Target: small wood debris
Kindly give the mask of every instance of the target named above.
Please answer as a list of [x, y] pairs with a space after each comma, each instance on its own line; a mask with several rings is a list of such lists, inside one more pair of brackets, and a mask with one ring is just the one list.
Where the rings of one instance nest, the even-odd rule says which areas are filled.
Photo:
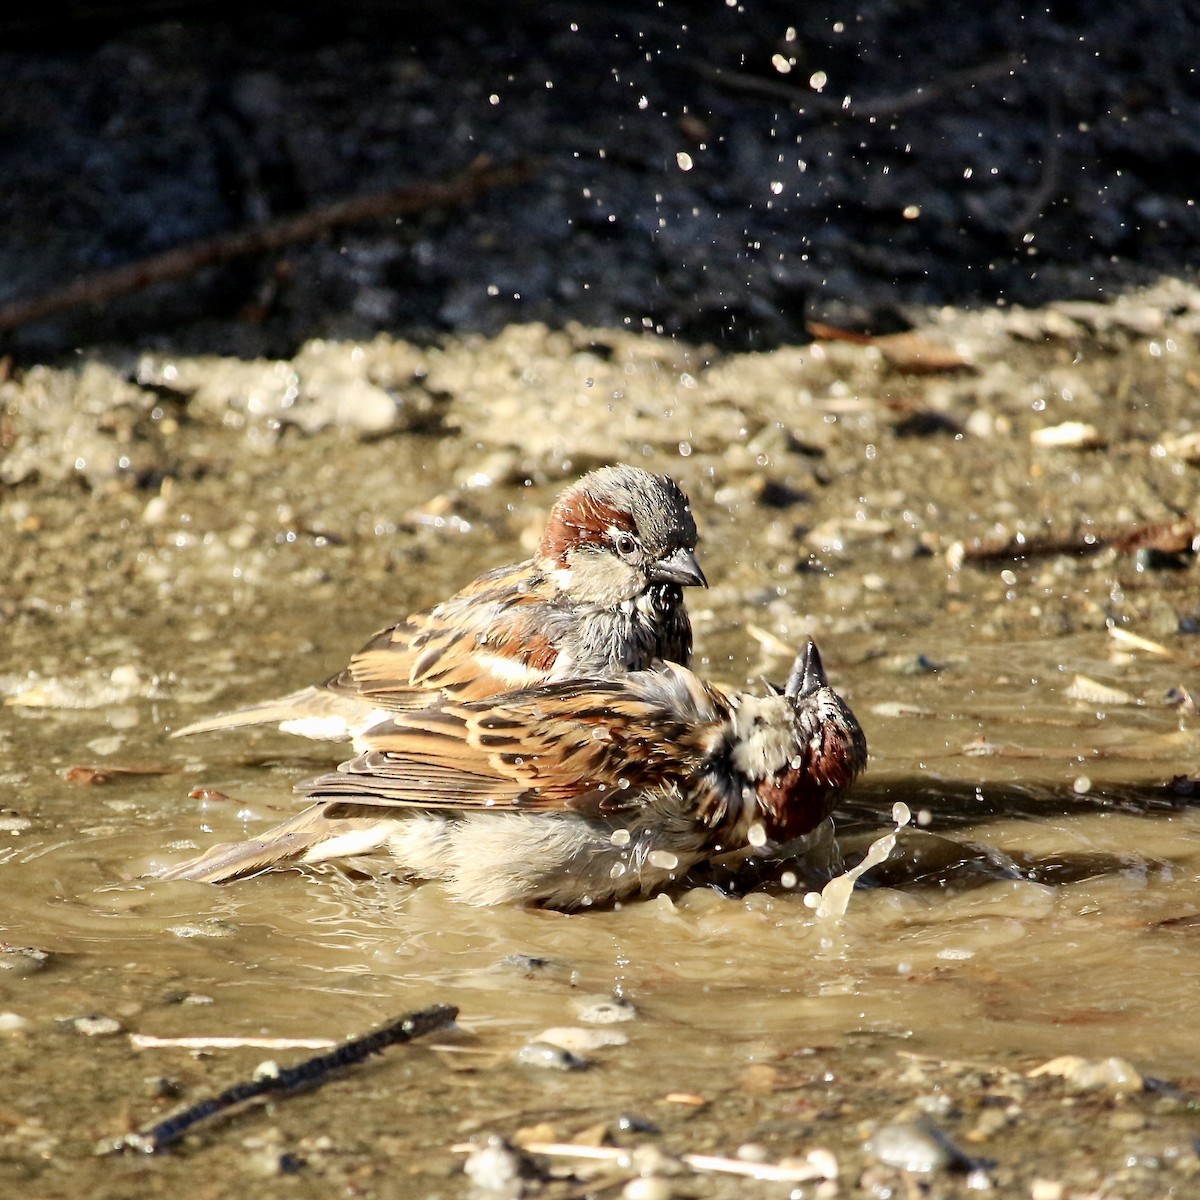
[[1138, 704], [1139, 700], [1130, 693], [1121, 689], [1109, 686], [1082, 674], [1076, 674], [1072, 682], [1065, 690], [1064, 694], [1070, 699], [1089, 704], [1104, 706], [1121, 706]]
[[1030, 435], [1030, 441], [1034, 446], [1044, 448], [1095, 449], [1103, 448], [1107, 443], [1096, 427], [1087, 423], [1076, 421], [1069, 421], [1053, 426], [1044, 426], [1033, 430]]

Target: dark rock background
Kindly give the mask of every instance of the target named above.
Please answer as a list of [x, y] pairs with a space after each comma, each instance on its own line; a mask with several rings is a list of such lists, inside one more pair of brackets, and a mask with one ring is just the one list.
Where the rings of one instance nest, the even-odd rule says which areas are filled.
[[894, 0], [847, 4], [579, 2], [435, 5], [52, 5], [5, 18], [0, 76], [0, 304], [20, 300], [148, 255], [354, 195], [453, 174], [480, 156], [532, 164], [530, 180], [447, 209], [355, 227], [5, 332], [0, 346], [25, 361], [105, 342], [284, 356], [310, 335], [363, 337], [381, 329], [416, 341], [532, 320], [646, 327], [732, 349], [804, 341], [807, 319], [889, 330], [919, 306], [1013, 304], [1104, 295], [1163, 273], [1194, 269], [1200, 234], [1200, 89], [1196, 6], [1186, 3], [997, 3], [972, 9]]

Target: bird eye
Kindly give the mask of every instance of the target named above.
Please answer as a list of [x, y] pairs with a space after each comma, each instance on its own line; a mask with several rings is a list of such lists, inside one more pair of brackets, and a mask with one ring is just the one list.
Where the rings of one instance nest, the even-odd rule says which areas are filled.
[[629, 533], [618, 533], [614, 539], [614, 545], [617, 552], [620, 556], [627, 559], [632, 557], [636, 554], [638, 547], [636, 540]]

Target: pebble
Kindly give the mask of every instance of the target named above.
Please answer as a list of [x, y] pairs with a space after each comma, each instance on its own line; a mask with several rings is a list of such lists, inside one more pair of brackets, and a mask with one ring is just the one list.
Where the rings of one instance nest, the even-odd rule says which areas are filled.
[[615, 1128], [620, 1132], [627, 1133], [631, 1132], [656, 1135], [661, 1132], [659, 1127], [651, 1120], [631, 1113], [623, 1113], [615, 1120]]
[[1030, 1192], [1031, 1200], [1062, 1200], [1065, 1190], [1064, 1185], [1061, 1181], [1038, 1178], [1034, 1180], [1031, 1185]]
[[246, 1158], [246, 1165], [254, 1174], [267, 1178], [296, 1173], [306, 1165], [303, 1159], [287, 1151], [269, 1148], [253, 1150]]
[[1068, 421], [1055, 426], [1040, 427], [1030, 432], [1030, 441], [1034, 446], [1048, 448], [1096, 449], [1106, 445], [1106, 441], [1095, 426], [1084, 422]]
[[669, 1200], [674, 1193], [670, 1181], [654, 1175], [635, 1178], [626, 1183], [621, 1193], [623, 1200]]
[[463, 1166], [464, 1172], [477, 1189], [502, 1197], [519, 1197], [524, 1189], [524, 1181], [532, 1175], [531, 1165], [526, 1158], [503, 1139], [497, 1136], [491, 1136], [471, 1151]]
[[766, 1147], [759, 1143], [749, 1142], [739, 1145], [735, 1152], [735, 1157], [742, 1161], [757, 1163], [767, 1162], [770, 1157]]
[[102, 1015], [90, 1015], [78, 1017], [72, 1020], [71, 1025], [77, 1033], [90, 1037], [115, 1035], [122, 1031], [122, 1024], [115, 1018]]
[[45, 967], [50, 957], [48, 952], [34, 947], [4, 946], [0, 951], [0, 971], [10, 972], [10, 977], [23, 977], [34, 973]]
[[600, 997], [590, 996], [577, 999], [573, 1006], [580, 1020], [592, 1024], [613, 1024], [633, 1020], [638, 1014], [635, 1006], [626, 999], [619, 997]]
[[154, 1075], [143, 1078], [143, 1090], [145, 1095], [151, 1099], [171, 1100], [178, 1099], [183, 1093], [183, 1087], [178, 1081], [166, 1076]]
[[1064, 1055], [1047, 1062], [1029, 1072], [1030, 1076], [1052, 1075], [1061, 1077], [1072, 1090], [1080, 1092], [1102, 1090], [1123, 1093], [1141, 1092], [1144, 1088], [1144, 1080], [1136, 1068], [1127, 1060], [1115, 1056], [1100, 1060], [1090, 1060], [1074, 1055]]
[[682, 1174], [687, 1170], [683, 1164], [663, 1151], [657, 1146], [650, 1144], [644, 1144], [631, 1149], [629, 1156], [631, 1166], [642, 1177], [658, 1177]]
[[866, 1143], [866, 1147], [881, 1163], [914, 1173], [929, 1174], [962, 1165], [967, 1159], [943, 1132], [928, 1122], [898, 1122], [881, 1127]]
[[522, 1046], [516, 1054], [516, 1060], [519, 1064], [547, 1070], [569, 1071], [582, 1070], [590, 1065], [587, 1060], [558, 1045], [541, 1041], [531, 1041]]
[[9, 1011], [0, 1012], [0, 1035], [19, 1033], [29, 1027], [30, 1022], [19, 1014]]
[[614, 1029], [604, 1028], [591, 1028], [564, 1026], [549, 1028], [541, 1032], [534, 1041], [548, 1043], [575, 1053], [580, 1053], [614, 1045], [624, 1045], [628, 1043], [628, 1036]]

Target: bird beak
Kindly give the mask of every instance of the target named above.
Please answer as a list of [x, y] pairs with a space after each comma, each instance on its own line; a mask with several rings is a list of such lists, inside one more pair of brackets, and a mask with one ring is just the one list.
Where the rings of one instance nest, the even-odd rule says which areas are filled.
[[708, 582], [696, 558], [694, 551], [686, 547], [680, 547], [651, 565], [650, 571], [651, 581], [676, 583], [686, 586], [699, 586], [708, 587]]
[[794, 702], [810, 698], [822, 688], [829, 686], [815, 642], [810, 639], [797, 657], [785, 688], [785, 695]]

